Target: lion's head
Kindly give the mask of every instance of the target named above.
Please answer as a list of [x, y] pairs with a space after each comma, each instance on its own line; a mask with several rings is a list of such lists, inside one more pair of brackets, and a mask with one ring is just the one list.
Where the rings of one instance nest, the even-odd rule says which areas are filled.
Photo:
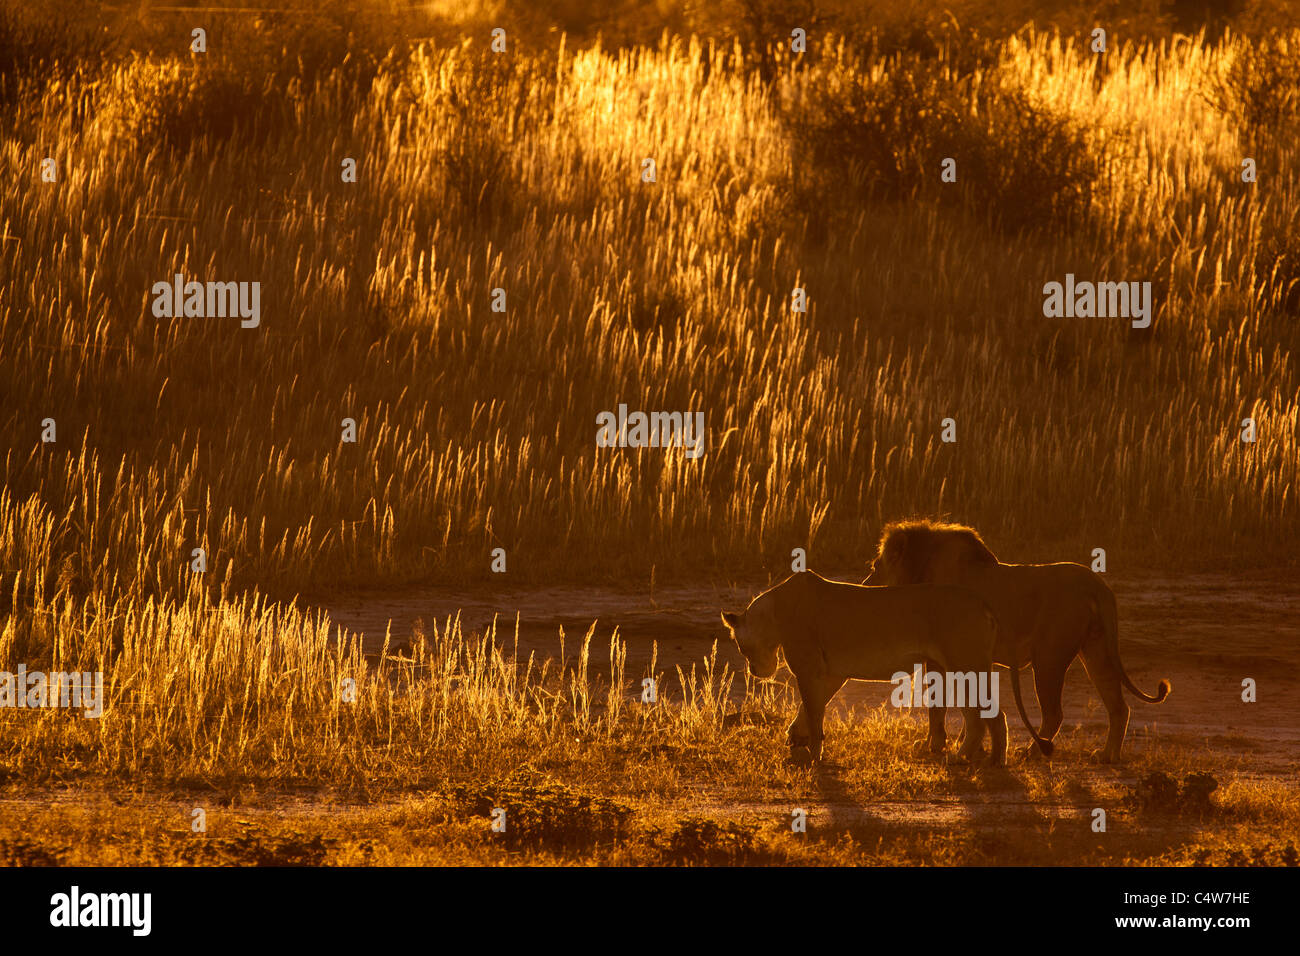
[[872, 567], [864, 584], [893, 586], [951, 580], [955, 574], [972, 566], [987, 565], [996, 566], [998, 561], [974, 529], [964, 525], [936, 522], [925, 518], [890, 523], [883, 531]]
[[738, 613], [723, 611], [721, 617], [748, 663], [750, 672], [756, 679], [767, 680], [775, 676], [778, 666], [777, 649], [781, 642], [781, 636], [775, 617], [774, 601], [769, 591], [753, 599], [746, 611]]

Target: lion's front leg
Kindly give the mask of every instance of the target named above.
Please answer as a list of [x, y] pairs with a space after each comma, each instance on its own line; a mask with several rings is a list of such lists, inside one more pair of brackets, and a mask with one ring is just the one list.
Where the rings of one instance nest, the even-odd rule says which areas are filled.
[[[821, 757], [824, 732], [824, 720], [826, 705], [844, 683], [844, 678], [829, 679], [825, 677], [802, 678], [796, 673], [796, 681], [800, 691], [801, 699], [800, 711], [791, 727], [791, 733], [797, 733], [805, 727], [808, 737], [807, 752], [813, 761], [819, 761]], [[797, 756], [795, 752], [799, 748], [792, 746], [792, 756]]]
[[788, 727], [787, 734], [787, 743], [790, 748], [807, 747], [810, 742], [810, 735], [806, 708], [802, 702], [795, 718]]
[[[934, 754], [941, 754], [946, 750], [947, 736], [945, 722], [946, 708], [941, 704], [936, 706], [927, 706], [928, 732], [926, 738], [916, 744], [913, 752], [920, 754], [927, 752]], [[927, 659], [924, 664], [926, 673], [938, 669], [932, 661]]]
[[[945, 724], [946, 710], [943, 705], [928, 707], [929, 734], [928, 738], [929, 748], [932, 753], [939, 754], [945, 750], [947, 738]], [[926, 661], [927, 670], [934, 667], [932, 662]]]
[[946, 711], [944, 707], [927, 707], [928, 729], [926, 736], [916, 742], [914, 746], [914, 751], [917, 755], [932, 754], [941, 754], [945, 752], [947, 745], [947, 736], [945, 722]]
[[963, 718], [963, 741], [956, 755], [956, 762], [973, 764], [981, 758], [983, 753], [983, 739], [986, 729], [977, 707], [961, 707]]
[[787, 739], [790, 760], [798, 765], [807, 765], [815, 759], [813, 755], [811, 733], [805, 696], [801, 693], [801, 702], [799, 711], [787, 730]]

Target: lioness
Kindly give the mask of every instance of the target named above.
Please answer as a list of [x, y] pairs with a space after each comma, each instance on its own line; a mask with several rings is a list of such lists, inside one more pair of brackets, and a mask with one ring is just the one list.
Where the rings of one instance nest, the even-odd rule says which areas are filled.
[[[1118, 761], [1130, 716], [1120, 685], [1146, 702], [1159, 703], [1171, 692], [1171, 682], [1161, 679], [1155, 696], [1140, 692], [1124, 671], [1119, 654], [1116, 600], [1100, 576], [1080, 564], [1017, 565], [1000, 563], [973, 529], [962, 525], [916, 520], [892, 523], [885, 528], [866, 585], [909, 585], [939, 583], [968, 587], [983, 597], [999, 619], [999, 635], [993, 661], [1008, 666], [1014, 674], [1027, 663], [1032, 663], [1041, 715], [1038, 737], [1052, 740], [1062, 723], [1061, 697], [1065, 675], [1076, 655], [1081, 655], [1086, 669], [1110, 716], [1106, 746], [1092, 756], [1102, 762]], [[946, 740], [943, 708], [930, 709], [930, 749], [942, 750]]]
[[[950, 673], [990, 673], [998, 622], [983, 601], [966, 589], [938, 586], [883, 588], [828, 581], [810, 570], [795, 574], [756, 597], [743, 613], [722, 612], [722, 618], [757, 679], [772, 679], [778, 668], [777, 649], [781, 647], [801, 693], [801, 709], [788, 730], [792, 750], [806, 742], [813, 760], [820, 758], [826, 704], [849, 678], [885, 682], [924, 658]], [[1006, 719], [1000, 709], [994, 717], [981, 718], [979, 706], [964, 706], [965, 741], [958, 756], [969, 761], [981, 754], [986, 720], [992, 735], [992, 762], [1002, 764], [1006, 750]], [[1018, 675], [1013, 671], [1013, 688], [1019, 705]], [[1020, 718], [1030, 727], [1022, 705]]]

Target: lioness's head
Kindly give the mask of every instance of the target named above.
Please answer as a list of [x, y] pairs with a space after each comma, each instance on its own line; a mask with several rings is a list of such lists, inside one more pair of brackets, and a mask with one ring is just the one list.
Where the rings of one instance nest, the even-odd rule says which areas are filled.
[[886, 526], [879, 542], [878, 551], [864, 584], [891, 586], [952, 581], [972, 566], [997, 565], [997, 560], [974, 529], [963, 525], [943, 523], [920, 519], [892, 523]]
[[756, 679], [765, 680], [773, 678], [778, 668], [777, 649], [781, 642], [774, 616], [772, 602], [763, 600], [764, 595], [760, 595], [749, 606], [746, 611], [738, 613], [723, 611], [721, 617], [748, 663], [750, 672]]

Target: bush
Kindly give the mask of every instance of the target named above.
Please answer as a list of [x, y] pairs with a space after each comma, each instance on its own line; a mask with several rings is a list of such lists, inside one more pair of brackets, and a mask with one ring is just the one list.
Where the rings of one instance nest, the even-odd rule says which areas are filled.
[[224, 25], [213, 49], [215, 54], [226, 50], [242, 71], [269, 76], [278, 90], [296, 81], [308, 92], [318, 83], [330, 77], [356, 92], [358, 101], [368, 91], [383, 61], [391, 54], [400, 56], [408, 53], [419, 24], [413, 13], [396, 12], [362, 0], [295, 0], [294, 5], [274, 4], [283, 10], [261, 12], [256, 19], [236, 18]]
[[1053, 226], [1070, 229], [1085, 223], [1108, 162], [1106, 146], [1075, 125], [1073, 120], [1034, 103], [1022, 90], [998, 88], [982, 99], [975, 117], [964, 125], [957, 148], [966, 161], [959, 160], [961, 195], [969, 207], [983, 210], [1003, 227], [1015, 231]]
[[485, 45], [466, 42], [451, 52], [423, 46], [412, 53], [395, 94], [394, 110], [413, 116], [413, 122], [404, 125], [400, 134], [413, 146], [429, 144], [436, 151], [436, 167], [443, 175], [448, 199], [456, 204], [456, 214], [446, 218], [464, 229], [486, 222], [507, 219], [523, 191], [513, 158], [513, 146], [524, 128], [535, 128], [549, 121], [554, 99], [554, 59], [528, 55], [501, 56], [488, 51]]
[[192, 65], [175, 59], [163, 60], [133, 56], [100, 85], [100, 118], [110, 139], [121, 139], [146, 150], [157, 144], [178, 152], [188, 152], [202, 143], [219, 143], [231, 139], [238, 130], [244, 139], [259, 140], [280, 126], [289, 109], [284, 94], [277, 92], [269, 79], [238, 71], [217, 60]]
[[502, 833], [488, 838], [498, 840], [511, 850], [544, 849], [559, 853], [587, 850], [599, 845], [612, 845], [622, 842], [628, 835], [635, 812], [631, 807], [603, 797], [577, 793], [562, 785], [540, 787], [526, 786], [504, 789], [492, 794], [474, 791], [466, 787], [453, 788], [450, 795], [454, 801], [477, 815], [491, 819], [497, 808], [505, 811], [506, 828]]
[[1224, 115], [1232, 118], [1250, 141], [1255, 142], [1268, 138], [1279, 129], [1293, 125], [1300, 116], [1300, 38], [1280, 36], [1240, 45], [1226, 69], [1212, 79], [1207, 96], [1211, 104]]
[[98, 64], [109, 52], [105, 45], [105, 32], [94, 9], [70, 0], [45, 0], [34, 8], [8, 2], [0, 6], [0, 105], [13, 103], [21, 81], [31, 78], [45, 80], [70, 75], [79, 64]]
[[727, 821], [719, 822], [709, 818], [689, 817], [679, 821], [668, 837], [663, 854], [667, 862], [677, 864], [727, 865], [745, 861], [754, 853], [757, 825]]
[[[1047, 225], [1072, 227], [1084, 221], [1106, 164], [1105, 149], [1071, 119], [1037, 104], [1020, 89], [999, 85], [997, 76], [973, 67], [969, 73], [951, 67], [949, 53], [935, 59], [918, 53], [890, 57], [873, 69], [838, 66], [829, 71], [815, 70], [781, 114], [810, 164], [800, 172], [828, 197], [846, 180], [865, 199], [902, 202], [924, 194], [946, 203], [956, 202], [1013, 232]], [[950, 156], [957, 161], [957, 183], [945, 184], [940, 181], [941, 162]]]

